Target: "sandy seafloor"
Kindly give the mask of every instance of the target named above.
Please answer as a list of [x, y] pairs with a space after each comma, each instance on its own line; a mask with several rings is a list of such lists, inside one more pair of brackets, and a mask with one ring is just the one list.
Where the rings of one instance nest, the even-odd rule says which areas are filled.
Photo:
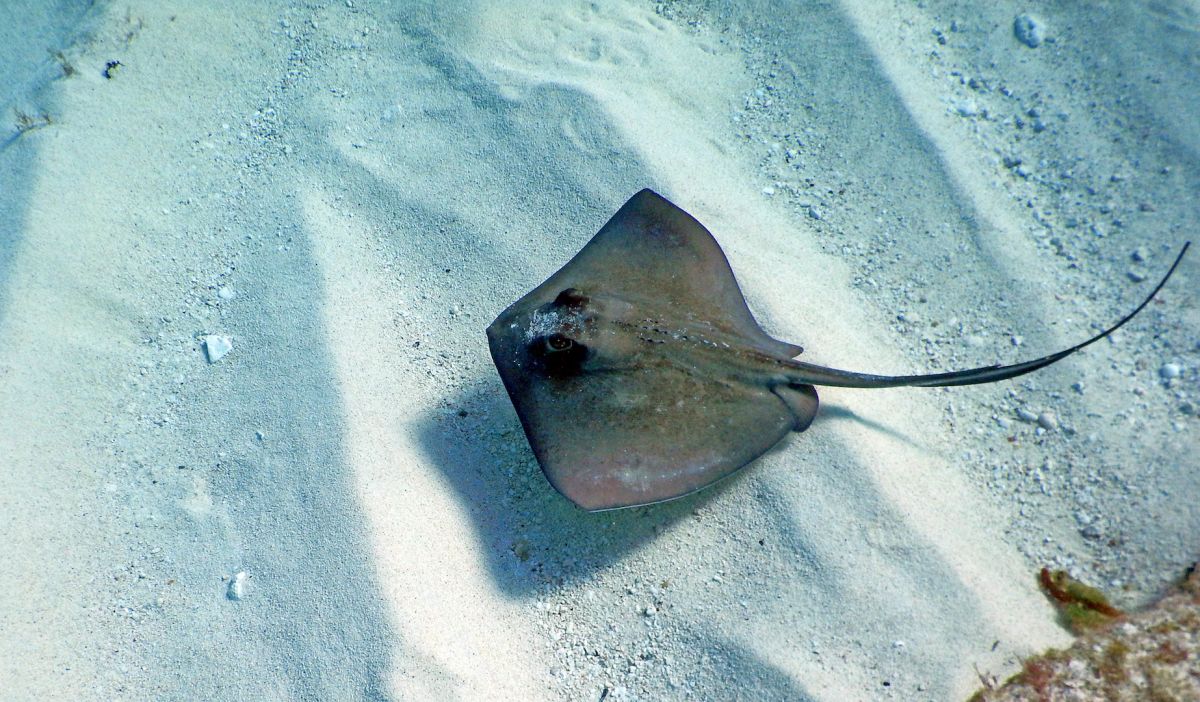
[[[588, 515], [561, 499], [541, 476], [487, 353], [483, 329], [501, 310], [563, 264], [634, 191], [652, 186], [698, 217], [718, 236], [763, 327], [806, 348], [806, 360], [867, 372], [911, 373], [1016, 361], [1073, 344], [1132, 309], [1200, 226], [1200, 5], [1182, 0], [1014, 3], [941, 0], [794, 2], [266, 2], [28, 0], [0, 4], [0, 591], [0, 695], [9, 700], [387, 699], [406, 700], [952, 700], [971, 694], [982, 674], [1011, 675], [1026, 654], [1070, 641], [1034, 581], [1041, 565], [1064, 567], [1130, 606], [1149, 600], [1200, 554], [1200, 258], [1188, 259], [1153, 305], [1118, 335], [1040, 373], [1000, 384], [954, 389], [822, 390], [823, 415], [733, 479], [674, 504]], [[1014, 17], [1035, 11], [1046, 39], [1034, 49], [1013, 36]], [[230, 335], [233, 351], [208, 364], [202, 336]], [[1040, 426], [1017, 415], [1051, 413]]]

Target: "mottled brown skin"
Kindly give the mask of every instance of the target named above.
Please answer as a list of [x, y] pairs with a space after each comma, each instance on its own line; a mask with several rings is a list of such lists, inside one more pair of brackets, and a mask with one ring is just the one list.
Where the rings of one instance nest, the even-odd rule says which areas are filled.
[[650, 189], [635, 194], [567, 265], [502, 313], [487, 329], [492, 356], [536, 456], [550, 482], [574, 504], [591, 511], [642, 505], [677, 498], [712, 484], [760, 456], [789, 432], [809, 427], [819, 407], [815, 385], [851, 387], [940, 386], [992, 382], [1018, 376], [1048, 365], [1111, 333], [1143, 308], [1168, 278], [1180, 259], [1145, 302], [1113, 327], [1075, 347], [1025, 363], [919, 376], [880, 376], [849, 372], [794, 361], [801, 348], [769, 337], [752, 318], [722, 250], [701, 223]]

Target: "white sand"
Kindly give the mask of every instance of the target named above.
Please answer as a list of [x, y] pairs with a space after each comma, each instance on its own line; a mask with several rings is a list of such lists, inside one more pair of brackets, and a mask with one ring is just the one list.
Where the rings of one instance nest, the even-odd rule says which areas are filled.
[[[1030, 49], [1012, 36], [1018, 3], [854, 2], [788, 9], [761, 2], [477, 3], [257, 3], [232, 15], [222, 2], [7, 3], [0, 11], [0, 57], [8, 68], [0, 145], [0, 681], [13, 699], [960, 699], [977, 686], [976, 669], [1004, 677], [1031, 651], [1068, 642], [1033, 579], [1041, 565], [1065, 567], [1131, 605], [1149, 598], [1200, 554], [1200, 310], [1195, 256], [1138, 320], [1107, 342], [1020, 381], [951, 390], [821, 391], [824, 414], [734, 479], [684, 501], [592, 516], [569, 506], [542, 478], [488, 357], [483, 329], [497, 313], [566, 261], [633, 191], [653, 186], [705, 222], [725, 248], [755, 314], [774, 335], [805, 345], [808, 360], [860, 371], [914, 373], [1030, 358], [1078, 341], [1134, 306], [1200, 222], [1199, 19], [1188, 3], [1091, 3], [1042, 11], [1048, 42]], [[201, 339], [229, 334], [233, 351], [210, 365]], [[1055, 413], [1056, 430], [1019, 420], [1017, 410]], [[229, 581], [242, 571], [245, 591], [231, 599]]]

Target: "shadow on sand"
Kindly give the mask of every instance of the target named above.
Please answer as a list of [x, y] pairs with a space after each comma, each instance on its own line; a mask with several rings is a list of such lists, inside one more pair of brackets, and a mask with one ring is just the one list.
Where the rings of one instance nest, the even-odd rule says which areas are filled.
[[679, 500], [647, 507], [590, 513], [580, 509], [556, 492], [542, 474], [528, 446], [508, 398], [498, 381], [484, 385], [484, 389], [462, 394], [449, 400], [458, 413], [427, 413], [420, 423], [420, 437], [425, 454], [454, 486], [473, 515], [481, 541], [489, 545], [489, 565], [501, 589], [513, 595], [531, 595], [542, 588], [587, 579], [597, 570], [605, 569], [724, 492], [738, 477]]

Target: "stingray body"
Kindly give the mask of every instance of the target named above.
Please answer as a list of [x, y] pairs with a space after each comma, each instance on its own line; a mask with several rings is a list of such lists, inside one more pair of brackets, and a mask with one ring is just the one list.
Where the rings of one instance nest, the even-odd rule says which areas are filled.
[[977, 384], [1007, 379], [1044, 367], [1103, 337], [1134, 317], [1163, 285], [1184, 254], [1142, 304], [1114, 326], [1077, 346], [1028, 362], [929, 375], [883, 376], [844, 371], [795, 361], [802, 348], [767, 336], [751, 315], [727, 261], [715, 239], [696, 219], [651, 190], [635, 194], [567, 265], [503, 312], [487, 329], [492, 357], [543, 472], [561, 494], [588, 511], [643, 505], [681, 497], [722, 479], [761, 455], [791, 431], [804, 431], [818, 411], [817, 385], [870, 388]]

